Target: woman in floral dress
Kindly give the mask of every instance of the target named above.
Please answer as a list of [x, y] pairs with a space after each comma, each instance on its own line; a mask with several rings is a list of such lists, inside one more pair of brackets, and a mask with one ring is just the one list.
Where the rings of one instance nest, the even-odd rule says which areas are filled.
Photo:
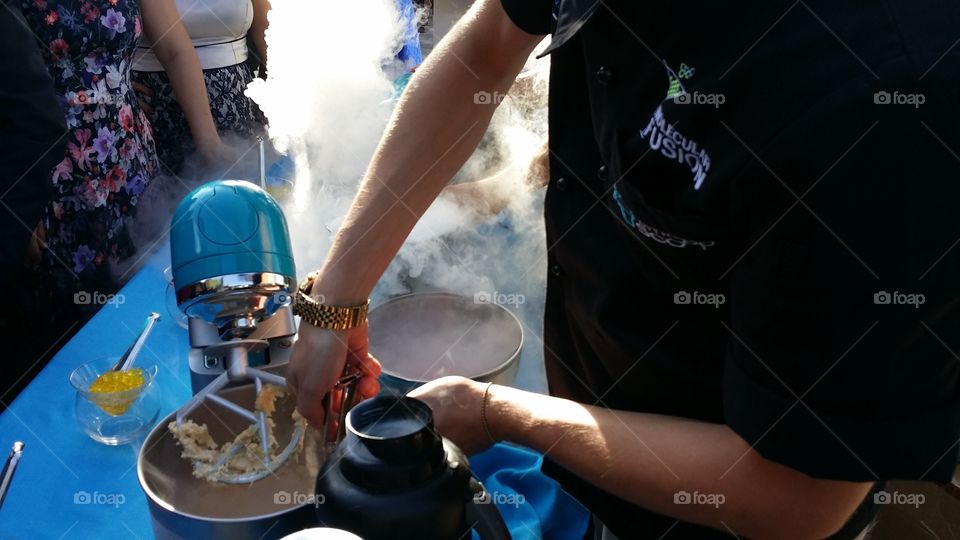
[[132, 89], [130, 75], [132, 56], [144, 33], [154, 42], [160, 59], [172, 75], [172, 83], [183, 104], [194, 137], [201, 152], [212, 159], [223, 151], [211, 116], [199, 63], [172, 0], [21, 0], [25, 19], [40, 43], [66, 119], [67, 153], [50, 174], [56, 193], [36, 231], [46, 247], [34, 273], [39, 307], [52, 327], [60, 331], [82, 319], [119, 288], [119, 266], [135, 252], [127, 227], [156, 169], [155, 147], [151, 128]]

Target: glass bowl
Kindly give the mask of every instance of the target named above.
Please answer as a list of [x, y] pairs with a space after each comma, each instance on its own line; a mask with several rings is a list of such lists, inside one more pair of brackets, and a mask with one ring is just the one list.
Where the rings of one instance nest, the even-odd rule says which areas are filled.
[[159, 417], [160, 401], [153, 383], [157, 373], [157, 366], [153, 364], [134, 365], [134, 369], [141, 369], [143, 373], [143, 383], [138, 387], [120, 391], [108, 392], [89, 392], [90, 386], [99, 376], [112, 368], [118, 360], [118, 356], [93, 360], [78, 367], [70, 374], [70, 382], [76, 392], [75, 403], [75, 415], [83, 431], [94, 440], [107, 445], [122, 445], [133, 441], [147, 434]]

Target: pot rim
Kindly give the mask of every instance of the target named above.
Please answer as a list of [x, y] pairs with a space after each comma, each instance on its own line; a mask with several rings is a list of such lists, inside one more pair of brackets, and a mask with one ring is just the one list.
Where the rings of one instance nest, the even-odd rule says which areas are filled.
[[[518, 361], [526, 339], [526, 334], [521, 321], [512, 311], [497, 303], [479, 304], [486, 305], [496, 308], [509, 315], [520, 331], [520, 338], [515, 349], [507, 357], [504, 361], [488, 371], [469, 377], [473, 380], [483, 380], [491, 378], [508, 369], [514, 362]], [[382, 307], [392, 303], [403, 301], [411, 297], [423, 297], [427, 296], [442, 297], [451, 297], [465, 300], [469, 300], [468, 296], [448, 291], [425, 291], [408, 293], [392, 297], [372, 309], [371, 314]], [[415, 384], [424, 384], [434, 379], [423, 380], [406, 377], [384, 367], [380, 374], [399, 380]]]

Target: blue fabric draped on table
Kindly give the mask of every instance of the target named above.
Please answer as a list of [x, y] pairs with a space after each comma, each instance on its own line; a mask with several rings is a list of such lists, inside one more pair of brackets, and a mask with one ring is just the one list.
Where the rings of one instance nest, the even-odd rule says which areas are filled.
[[[169, 263], [169, 249], [164, 245], [124, 287], [111, 305], [107, 305], [62, 349], [0, 418], [0, 453], [5, 453], [16, 439], [26, 442], [26, 451], [0, 512], [0, 539], [119, 538], [152, 538], [146, 501], [138, 485], [135, 463], [140, 443], [111, 448], [90, 440], [82, 431], [73, 416], [75, 396], [68, 381], [70, 372], [82, 363], [98, 357], [119, 356], [134, 339], [147, 312], [158, 311], [162, 316], [142, 353], [143, 362], [156, 362], [159, 371], [156, 382], [161, 395], [161, 417], [167, 415], [191, 396], [186, 356], [188, 348], [187, 332], [175, 324], [166, 307], [164, 269]], [[587, 523], [587, 512], [540, 472], [540, 455], [522, 449], [500, 445], [474, 458], [473, 465], [479, 477], [487, 484], [516, 539], [538, 538], [581, 539]]]
[[534, 539], [581, 540], [586, 531], [589, 512], [574, 499], [559, 488], [555, 481], [544, 475], [540, 470], [543, 458], [540, 454], [524, 448], [500, 443], [484, 452], [470, 458], [471, 468], [476, 476], [482, 480], [509, 528], [513, 539]]

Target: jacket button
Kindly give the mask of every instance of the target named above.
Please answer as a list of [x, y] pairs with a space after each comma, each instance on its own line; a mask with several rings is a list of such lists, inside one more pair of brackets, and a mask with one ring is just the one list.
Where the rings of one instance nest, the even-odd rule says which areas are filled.
[[561, 177], [562, 178], [558, 178], [555, 182], [556, 188], [562, 191], [565, 190], [567, 186], [567, 182], [565, 178]]
[[561, 275], [562, 271], [561, 266], [557, 264], [553, 264], [551, 268], [551, 273], [555, 276], [559, 277]]
[[605, 165], [601, 165], [598, 169], [597, 172], [597, 176], [600, 181], [605, 182], [608, 180], [607, 173], [607, 168]]
[[605, 84], [609, 83], [613, 76], [612, 71], [605, 67], [601, 67], [597, 70], [596, 75], [597, 81], [602, 84]]

